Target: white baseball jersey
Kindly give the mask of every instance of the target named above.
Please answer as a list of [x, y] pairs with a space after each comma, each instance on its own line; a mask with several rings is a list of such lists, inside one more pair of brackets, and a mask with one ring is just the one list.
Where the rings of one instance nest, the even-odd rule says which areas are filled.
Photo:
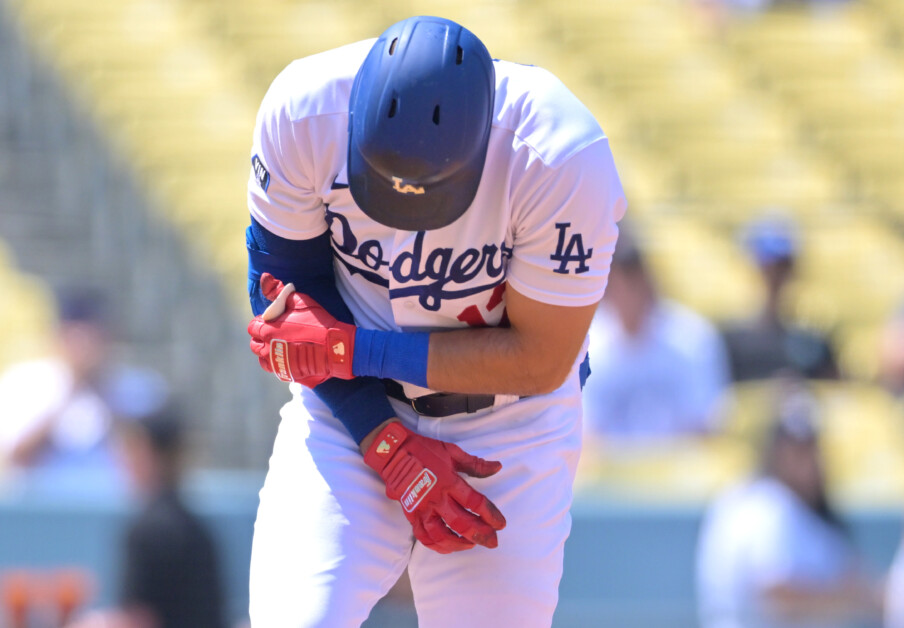
[[[533, 300], [565, 307], [595, 304], [603, 296], [619, 220], [627, 206], [607, 140], [593, 116], [553, 75], [539, 68], [495, 60], [496, 88], [494, 117], [484, 170], [474, 201], [462, 217], [442, 229], [415, 232], [394, 230], [372, 221], [355, 205], [347, 185], [348, 103], [355, 75], [373, 43], [372, 39], [293, 62], [276, 79], [262, 102], [253, 142], [249, 200], [251, 214], [266, 229], [286, 239], [310, 239], [330, 230], [338, 289], [361, 328], [409, 331], [499, 324], [503, 319], [506, 284]], [[397, 503], [384, 498], [382, 481], [364, 465], [353, 441], [321, 403], [307, 389], [286, 406], [258, 515], [252, 564], [252, 621], [261, 626], [353, 626], [361, 624], [372, 606], [408, 566], [421, 626], [549, 626], [555, 606], [564, 545], [570, 526], [571, 486], [580, 445], [580, 387], [576, 372], [583, 350], [568, 381], [555, 393], [526, 398], [475, 413], [437, 419], [417, 416], [410, 408], [392, 400], [401, 421], [424, 435], [457, 443], [470, 453], [502, 461], [504, 470], [491, 478], [468, 481], [498, 505], [509, 521], [496, 549], [479, 548], [444, 556], [413, 544], [410, 528]], [[398, 185], [399, 195], [412, 192]]]
[[885, 628], [904, 628], [904, 538], [902, 538], [898, 551], [892, 564], [888, 575], [886, 589]]

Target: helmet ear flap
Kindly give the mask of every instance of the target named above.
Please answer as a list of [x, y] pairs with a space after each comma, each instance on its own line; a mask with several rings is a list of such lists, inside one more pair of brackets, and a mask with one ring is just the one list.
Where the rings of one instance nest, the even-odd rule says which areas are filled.
[[348, 162], [349, 188], [356, 203], [370, 218], [393, 228], [416, 231], [443, 228], [465, 213], [476, 195], [485, 162], [494, 110], [495, 76], [493, 61], [482, 42], [470, 31], [450, 20], [420, 16], [404, 20], [390, 27], [379, 37], [356, 75], [349, 104], [349, 139]]

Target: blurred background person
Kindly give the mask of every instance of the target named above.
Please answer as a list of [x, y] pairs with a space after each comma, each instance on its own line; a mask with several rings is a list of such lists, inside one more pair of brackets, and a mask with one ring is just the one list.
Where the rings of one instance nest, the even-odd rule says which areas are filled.
[[699, 615], [703, 628], [741, 628], [842, 627], [865, 621], [878, 622], [882, 607], [880, 587], [866, 575], [848, 529], [828, 497], [820, 447], [815, 400], [801, 388], [781, 391], [775, 417], [768, 429], [762, 446], [760, 471], [748, 481], [722, 495], [710, 506], [700, 530], [697, 559], [697, 587]]
[[904, 628], [904, 534], [888, 576], [886, 585], [885, 612], [885, 628]]
[[710, 15], [711, 19], [725, 20], [734, 17], [750, 17], [768, 10], [801, 7], [808, 7], [816, 9], [837, 5], [841, 5], [852, 0], [697, 0], [694, 4], [696, 8]]
[[118, 431], [132, 487], [141, 504], [140, 511], [128, 525], [122, 555], [119, 600], [119, 608], [91, 613], [72, 625], [78, 628], [221, 628], [225, 627], [223, 589], [217, 547], [206, 525], [189, 509], [179, 492], [185, 464], [184, 416], [174, 403], [170, 403], [147, 416], [122, 422]]
[[884, 387], [887, 391], [896, 397], [900, 398], [904, 397], [904, 306], [901, 306], [889, 319], [884, 325], [880, 333], [878, 350], [879, 364], [878, 380], [880, 385]]
[[584, 390], [584, 423], [589, 439], [645, 439], [666, 438], [681, 434], [701, 434], [717, 429], [717, 405], [729, 381], [726, 353], [717, 330], [709, 321], [685, 307], [660, 296], [637, 239], [630, 229], [622, 227], [612, 261], [608, 287], [590, 328], [589, 356], [591, 371]]
[[119, 418], [138, 412], [167, 387], [162, 377], [151, 370], [127, 367], [116, 363], [112, 355], [113, 325], [109, 304], [101, 291], [83, 287], [63, 289], [58, 294], [58, 323], [52, 344], [56, 354], [22, 362], [11, 367], [0, 376], [0, 455], [11, 469], [11, 477], [27, 480], [32, 488], [74, 495], [116, 494], [125, 491], [124, 471], [112, 439], [114, 426]]
[[787, 216], [769, 212], [747, 225], [743, 238], [748, 252], [759, 270], [765, 294], [765, 300], [761, 310], [749, 319], [731, 322], [725, 326], [724, 337], [729, 352], [732, 376], [735, 381], [763, 379], [784, 375], [801, 376], [807, 378], [834, 379], [839, 375], [834, 352], [828, 338], [812, 329], [805, 328], [790, 320], [783, 309], [786, 304], [787, 291], [793, 280], [799, 245], [796, 227]]

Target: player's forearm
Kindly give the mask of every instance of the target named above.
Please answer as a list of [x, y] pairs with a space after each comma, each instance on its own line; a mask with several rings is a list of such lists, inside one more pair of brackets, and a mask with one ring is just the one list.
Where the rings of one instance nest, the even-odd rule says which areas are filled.
[[356, 334], [353, 373], [358, 376], [367, 375], [404, 381], [439, 391], [478, 394], [498, 394], [531, 395], [547, 393], [559, 387], [566, 377], [581, 345], [551, 347], [511, 328], [469, 328], [429, 333], [407, 333], [358, 329]]
[[[364, 377], [389, 378], [444, 392], [490, 394], [533, 395], [551, 392], [560, 386], [568, 375], [585, 339], [596, 304], [573, 307], [564, 307], [532, 301], [510, 289], [507, 307], [509, 327], [472, 328], [432, 332], [401, 332], [360, 328], [339, 321], [309, 296], [295, 293], [292, 284], [284, 286], [266, 272], [261, 279], [261, 285], [272, 305], [249, 323], [250, 345], [263, 367], [285, 381], [297, 381], [317, 391], [335, 378], [345, 380]], [[344, 392], [340, 390], [327, 405], [336, 412], [336, 404], [346, 403]], [[392, 415], [387, 403], [386, 412], [373, 422], [381, 422]]]
[[561, 386], [571, 369], [579, 348], [550, 351], [531, 341], [513, 328], [481, 328], [432, 333], [430, 337], [427, 379], [430, 388], [440, 391], [479, 394], [533, 395], [551, 392]]
[[550, 392], [561, 386], [571, 369], [583, 343], [597, 304], [574, 307], [562, 307], [533, 301], [509, 288], [507, 292], [507, 312], [510, 325], [505, 327], [471, 328], [423, 333], [378, 332], [358, 329], [355, 336], [353, 371], [355, 375], [372, 375], [392, 378], [444, 392], [484, 394], [536, 395]]
[[507, 327], [472, 328], [433, 333], [430, 337], [427, 379], [430, 388], [441, 391], [469, 393], [531, 395], [548, 393], [561, 386], [574, 365], [586, 337], [597, 304], [569, 307], [543, 303], [528, 298], [509, 285], [506, 294], [506, 307], [509, 323]]

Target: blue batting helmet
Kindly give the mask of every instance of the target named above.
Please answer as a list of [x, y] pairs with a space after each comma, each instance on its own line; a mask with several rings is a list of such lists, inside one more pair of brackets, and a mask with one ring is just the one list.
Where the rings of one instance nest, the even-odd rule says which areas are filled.
[[377, 40], [356, 75], [350, 98], [348, 168], [350, 191], [357, 205], [372, 219], [393, 228], [413, 231], [437, 229], [451, 224], [467, 210], [476, 195], [486, 156], [493, 114], [495, 76], [492, 59], [482, 42], [471, 32], [451, 20], [420, 16], [404, 20], [388, 28]]

